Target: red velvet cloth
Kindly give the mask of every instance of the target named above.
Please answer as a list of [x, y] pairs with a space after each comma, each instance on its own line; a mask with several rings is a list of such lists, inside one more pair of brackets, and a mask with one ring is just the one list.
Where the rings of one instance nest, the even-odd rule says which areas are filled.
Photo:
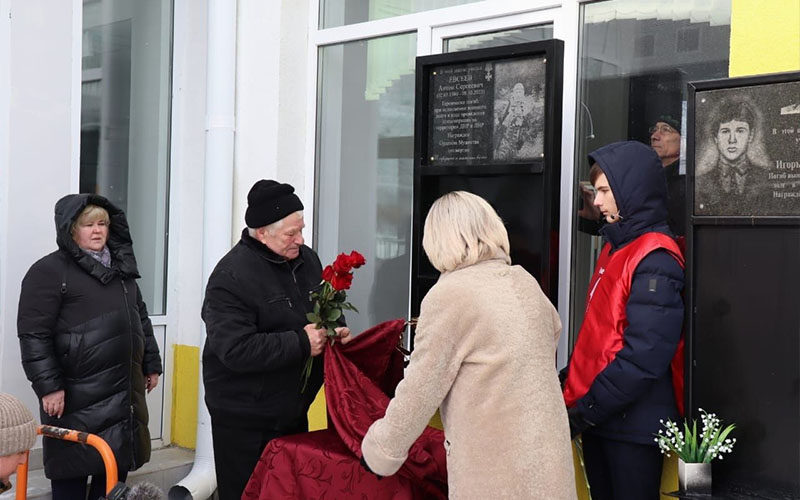
[[252, 499], [402, 499], [447, 498], [446, 460], [443, 444], [443, 431], [428, 427], [412, 447], [406, 462], [397, 474], [380, 480], [360, 466], [361, 442], [370, 425], [384, 414], [391, 395], [402, 376], [402, 356], [395, 348], [404, 327], [404, 320], [393, 320], [378, 325], [362, 333], [347, 345], [336, 344], [325, 349], [325, 389], [330, 429], [271, 440], [265, 449], [241, 498]]

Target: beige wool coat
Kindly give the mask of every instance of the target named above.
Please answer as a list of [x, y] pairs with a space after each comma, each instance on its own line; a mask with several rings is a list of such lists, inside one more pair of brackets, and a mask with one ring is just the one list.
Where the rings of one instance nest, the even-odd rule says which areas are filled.
[[519, 266], [510, 266], [500, 259], [493, 259], [443, 274], [423, 300], [415, 340], [415, 348], [405, 375], [383, 418], [373, 423], [362, 443], [363, 456], [370, 468], [379, 475], [392, 475], [403, 465], [410, 447], [423, 430], [436, 410], [440, 408], [446, 441], [449, 496], [453, 499], [576, 499], [576, 493], [568, 421], [555, 366], [555, 355], [561, 324], [556, 311], [532, 276]]

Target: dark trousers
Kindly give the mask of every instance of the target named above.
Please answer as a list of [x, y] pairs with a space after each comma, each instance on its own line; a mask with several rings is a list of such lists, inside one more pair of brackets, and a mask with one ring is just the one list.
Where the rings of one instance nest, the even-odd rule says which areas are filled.
[[582, 437], [584, 460], [590, 487], [592, 500], [659, 500], [663, 458], [657, 446], [651, 446], [608, 439], [584, 433]]
[[219, 500], [240, 500], [251, 475], [266, 445], [273, 439], [287, 435], [304, 432], [308, 429], [307, 422], [303, 422], [297, 428], [278, 431], [270, 429], [248, 429], [216, 422], [212, 419], [212, 433], [215, 465]]
[[[55, 480], [51, 480], [52, 500], [83, 500], [87, 499], [87, 485], [88, 475], [74, 478]], [[91, 484], [88, 495], [88, 500], [95, 500], [106, 497], [106, 474], [92, 476]], [[125, 482], [127, 475], [127, 471], [118, 471], [118, 482]]]

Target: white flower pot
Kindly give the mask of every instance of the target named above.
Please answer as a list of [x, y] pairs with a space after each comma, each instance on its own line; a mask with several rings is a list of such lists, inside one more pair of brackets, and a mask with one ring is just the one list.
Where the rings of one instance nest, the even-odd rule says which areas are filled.
[[678, 466], [678, 472], [680, 492], [695, 495], [712, 495], [712, 474], [711, 463], [687, 463], [679, 459]]

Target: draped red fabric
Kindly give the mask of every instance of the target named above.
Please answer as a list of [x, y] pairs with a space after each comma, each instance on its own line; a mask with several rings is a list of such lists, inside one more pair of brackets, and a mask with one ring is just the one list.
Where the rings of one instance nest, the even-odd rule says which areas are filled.
[[384, 414], [395, 387], [402, 377], [403, 357], [395, 348], [404, 328], [404, 321], [400, 319], [382, 323], [362, 333], [347, 345], [336, 344], [325, 349], [325, 388], [329, 425], [329, 429], [275, 439], [267, 445], [250, 479], [242, 498], [251, 499], [408, 499], [447, 499], [446, 459], [443, 444], [443, 431], [428, 427], [412, 447], [406, 462], [397, 474], [380, 480], [360, 466], [361, 442], [370, 425]]

